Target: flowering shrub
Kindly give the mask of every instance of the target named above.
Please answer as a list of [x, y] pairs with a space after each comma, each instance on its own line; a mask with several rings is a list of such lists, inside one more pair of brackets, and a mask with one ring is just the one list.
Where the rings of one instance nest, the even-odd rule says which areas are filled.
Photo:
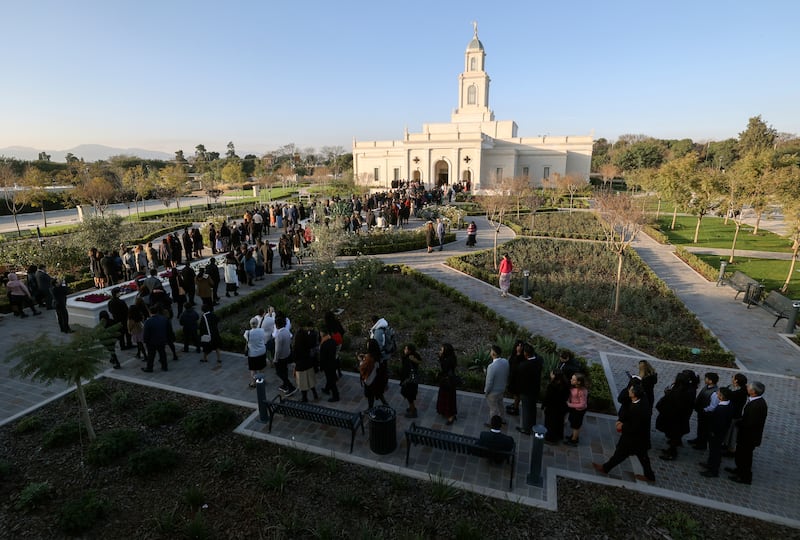
[[429, 205], [422, 208], [418, 213], [419, 217], [425, 220], [436, 221], [437, 218], [441, 217], [448, 228], [460, 228], [464, 223], [465, 212], [458, 207], [449, 205], [443, 206]]
[[376, 277], [382, 268], [382, 263], [376, 259], [360, 257], [344, 268], [336, 268], [331, 261], [302, 268], [295, 273], [295, 278], [291, 286], [291, 292], [299, 297], [297, 301], [297, 308], [304, 310], [309, 310], [309, 314], [317, 318], [325, 312], [334, 309], [341, 301], [346, 300], [354, 289], [370, 289], [374, 287]]
[[89, 303], [96, 304], [102, 303], [107, 301], [111, 298], [110, 295], [103, 293], [92, 293], [76, 298], [76, 301], [85, 302]]

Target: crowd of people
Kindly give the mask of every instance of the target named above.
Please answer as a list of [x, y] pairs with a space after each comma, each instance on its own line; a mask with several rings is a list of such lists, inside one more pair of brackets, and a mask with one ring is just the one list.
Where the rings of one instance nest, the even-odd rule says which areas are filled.
[[[107, 309], [100, 313], [100, 325], [118, 328], [120, 350], [135, 348], [144, 372], [152, 372], [157, 355], [162, 370], [168, 371], [167, 350], [178, 360], [172, 321], [176, 317], [183, 331], [183, 353], [194, 349], [205, 363], [212, 351], [220, 364], [222, 341], [214, 306], [219, 303], [219, 286], [224, 282], [226, 296], [238, 296], [241, 285], [251, 286], [273, 272], [274, 247], [278, 251], [281, 269], [291, 269], [294, 259], [301, 265], [304, 251], [314, 238], [307, 220], [329, 224], [333, 205], [344, 202], [353, 212], [342, 216], [342, 226], [351, 233], [384, 225], [400, 227], [423, 205], [445, 196], [442, 190], [428, 192], [412, 184], [402, 190], [343, 200], [335, 199], [309, 206], [277, 203], [248, 210], [239, 221], [223, 222], [218, 230], [210, 223], [206, 244], [198, 227], [169, 234], [155, 245], [120, 246], [116, 253], [89, 249], [89, 268], [96, 287], [104, 288], [135, 279], [139, 290], [132, 306], [120, 298], [122, 289], [113, 287]], [[644, 359], [617, 400], [620, 404], [616, 426], [620, 436], [615, 453], [603, 464], [593, 463], [595, 469], [605, 474], [631, 455], [637, 457], [643, 468], [642, 480], [656, 481], [649, 458], [651, 417], [656, 410], [655, 428], [666, 436], [666, 446], [658, 458], [669, 462], [677, 459], [693, 413], [697, 415], [697, 434], [686, 444], [709, 454], [699, 464], [702, 477], [718, 477], [723, 457], [735, 457], [735, 467], [725, 467], [735, 482], [751, 483], [753, 450], [760, 444], [767, 411], [762, 382], [748, 382], [745, 374], [735, 373], [729, 386], [720, 387], [718, 373], [706, 372], [701, 389], [699, 377], [690, 370], [681, 371], [656, 401], [657, 373]], [[589, 399], [588, 379], [571, 354], [564, 353], [540, 396], [542, 362], [531, 345], [519, 340], [506, 360], [498, 345], [492, 345], [484, 388], [488, 411], [485, 436], [497, 441], [508, 416], [521, 416], [516, 431], [529, 436], [537, 422], [537, 409], [541, 397], [546, 443], [578, 446]], [[251, 388], [271, 365], [281, 382], [279, 389], [287, 397], [300, 392], [302, 402], [318, 398], [317, 373], [324, 373], [324, 385], [319, 389], [334, 403], [340, 399], [337, 381], [341, 375], [339, 360], [344, 328], [331, 312], [315, 325], [304, 321], [293, 328], [288, 316], [269, 307], [256, 313], [243, 335]], [[61, 332], [71, 333], [66, 306], [68, 289], [63, 280], [49, 276], [45, 265], [30, 266], [24, 278], [16, 272], [7, 273], [6, 289], [14, 316], [41, 315], [40, 309], [56, 311]], [[363, 352], [358, 355], [358, 372], [369, 409], [378, 401], [385, 405], [389, 379], [388, 363], [393, 353], [387, 339], [388, 322], [375, 316]], [[449, 427], [458, 420], [457, 391], [460, 382], [453, 344], [442, 343], [438, 354], [439, 376], [436, 410]], [[400, 355], [400, 394], [409, 403], [404, 416], [417, 419], [418, 380], [423, 361], [413, 344], [406, 344]], [[426, 223], [427, 251], [443, 246], [444, 226], [441, 220]], [[501, 296], [508, 294], [513, 266], [508, 255], [504, 255], [498, 271]], [[212, 256], [205, 267], [193, 268], [189, 263], [202, 257], [204, 250], [226, 255], [221, 269]], [[282, 231], [277, 246], [263, 239], [273, 228]], [[467, 231], [467, 246], [475, 246], [476, 227], [473, 221]], [[157, 272], [163, 268], [171, 289], [168, 295]], [[112, 367], [121, 367], [114, 347], [109, 351]], [[513, 403], [503, 408], [504, 396], [510, 395]]]

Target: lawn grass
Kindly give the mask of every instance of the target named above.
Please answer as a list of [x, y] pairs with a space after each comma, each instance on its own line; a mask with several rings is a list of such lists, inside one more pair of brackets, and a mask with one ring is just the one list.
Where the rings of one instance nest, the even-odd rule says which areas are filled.
[[[726, 274], [729, 278], [735, 271], [740, 271], [762, 283], [766, 291], [777, 290], [783, 286], [790, 267], [791, 261], [740, 257], [736, 257], [735, 262], [727, 265]], [[795, 270], [790, 281], [787, 296], [794, 298], [800, 297], [800, 275]], [[727, 261], [729, 257], [721, 257], [717, 255], [703, 254], [694, 254], [700, 259], [715, 268], [719, 268], [721, 259]]]
[[[723, 218], [715, 217], [704, 217], [701, 224], [697, 243], [693, 243], [695, 229], [697, 221], [696, 216], [678, 215], [675, 230], [670, 229], [672, 217], [668, 215], [660, 218], [657, 223], [659, 230], [668, 237], [670, 242], [675, 245], [688, 245], [713, 248], [730, 249], [732, 244], [735, 228], [734, 222], [730, 219], [726, 225]], [[756, 236], [752, 234], [754, 227], [747, 225], [743, 225], [737, 239], [736, 250], [751, 250], [777, 252], [791, 252], [791, 242], [786, 238], [761, 228]]]

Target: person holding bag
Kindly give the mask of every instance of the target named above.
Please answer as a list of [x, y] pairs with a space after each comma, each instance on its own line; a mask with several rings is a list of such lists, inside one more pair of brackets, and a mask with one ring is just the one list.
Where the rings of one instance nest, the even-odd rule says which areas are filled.
[[205, 303], [202, 307], [203, 314], [201, 318], [201, 327], [202, 333], [200, 338], [203, 355], [201, 362], [208, 362], [208, 355], [211, 351], [215, 351], [217, 359], [217, 363], [221, 365], [221, 359], [219, 351], [221, 344], [221, 338], [218, 327], [219, 318], [211, 311], [212, 307]]

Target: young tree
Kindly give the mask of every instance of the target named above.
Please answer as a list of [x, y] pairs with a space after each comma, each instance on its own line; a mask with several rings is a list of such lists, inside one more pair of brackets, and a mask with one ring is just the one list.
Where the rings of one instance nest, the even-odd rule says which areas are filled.
[[781, 177], [780, 187], [777, 192], [777, 196], [782, 203], [784, 219], [788, 227], [789, 238], [792, 240], [792, 256], [789, 269], [784, 283], [780, 290], [782, 293], [786, 293], [790, 282], [794, 274], [799, 250], [800, 252], [800, 166], [794, 164], [784, 168], [781, 172]]
[[109, 351], [114, 345], [119, 334], [117, 327], [104, 328], [102, 324], [90, 329], [78, 327], [67, 343], [54, 343], [46, 333], [36, 339], [36, 347], [31, 347], [30, 343], [20, 342], [10, 350], [5, 360], [6, 363], [15, 358], [20, 360], [11, 370], [13, 374], [49, 384], [56, 380], [62, 380], [75, 385], [78, 399], [80, 412], [89, 440], [94, 440], [96, 436], [93, 428], [83, 387], [83, 381], [91, 379], [100, 372], [109, 360]]
[[187, 176], [185, 166], [179, 163], [175, 163], [164, 168], [159, 172], [156, 187], [156, 191], [160, 199], [167, 207], [173, 199], [176, 203], [177, 208], [180, 208], [180, 198], [188, 192], [187, 185]]
[[606, 192], [598, 195], [595, 200], [596, 207], [600, 223], [605, 233], [607, 247], [617, 255], [617, 268], [614, 303], [614, 313], [619, 313], [620, 296], [623, 264], [625, 252], [634, 240], [646, 222], [646, 216], [639, 205], [634, 204], [633, 198], [628, 194], [614, 194]]
[[600, 166], [598, 171], [601, 175], [604, 185], [604, 187], [607, 182], [609, 191], [611, 187], [614, 177], [615, 179], [621, 172], [620, 168], [615, 165], [611, 163], [607, 163]]
[[506, 215], [514, 206], [516, 198], [512, 190], [513, 184], [513, 179], [509, 178], [495, 179], [492, 183], [494, 189], [492, 194], [484, 195], [475, 198], [478, 202], [486, 211], [486, 217], [494, 231], [493, 255], [494, 263], [494, 268], [497, 269], [499, 264], [498, 257], [498, 239], [499, 233]]
[[21, 235], [18, 219], [18, 214], [23, 207], [24, 203], [19, 196], [20, 193], [18, 184], [20, 180], [17, 174], [10, 163], [3, 161], [0, 165], [0, 187], [2, 190], [3, 198], [8, 209], [12, 214], [14, 219], [18, 234]]
[[139, 201], [144, 199], [153, 189], [151, 179], [143, 165], [139, 164], [134, 167], [125, 170], [121, 176], [121, 183], [123, 190], [133, 201], [136, 207], [137, 217], [140, 212], [139, 205]]
[[561, 191], [568, 194], [570, 199], [570, 212], [572, 212], [574, 200], [574, 196], [581, 190], [587, 186], [587, 182], [579, 177], [569, 174], [561, 176], [557, 179], [557, 188]]
[[24, 191], [20, 193], [21, 201], [29, 205], [34, 208], [40, 208], [43, 220], [43, 226], [47, 228], [47, 221], [45, 207], [45, 203], [50, 197], [45, 187], [50, 183], [48, 175], [36, 167], [30, 166], [26, 168], [22, 181]]
[[689, 202], [688, 206], [690, 213], [697, 216], [697, 219], [693, 243], [698, 242], [700, 228], [703, 217], [720, 206], [723, 198], [724, 188], [724, 173], [718, 170], [711, 168], [707, 168], [699, 171], [694, 175], [693, 180], [690, 185], [692, 196]]
[[695, 181], [698, 157], [696, 153], [691, 152], [684, 156], [668, 161], [659, 168], [656, 181], [664, 197], [673, 202], [673, 214], [670, 229], [674, 230], [676, 223], [678, 208], [688, 208], [692, 198], [691, 186]]
[[243, 173], [241, 162], [237, 159], [228, 159], [221, 171], [222, 181], [229, 186], [236, 186], [240, 190], [246, 179], [244, 172]]
[[92, 176], [77, 186], [73, 191], [72, 196], [82, 204], [89, 204], [93, 207], [95, 215], [103, 216], [105, 211], [116, 195], [116, 191], [112, 183], [102, 176]]

